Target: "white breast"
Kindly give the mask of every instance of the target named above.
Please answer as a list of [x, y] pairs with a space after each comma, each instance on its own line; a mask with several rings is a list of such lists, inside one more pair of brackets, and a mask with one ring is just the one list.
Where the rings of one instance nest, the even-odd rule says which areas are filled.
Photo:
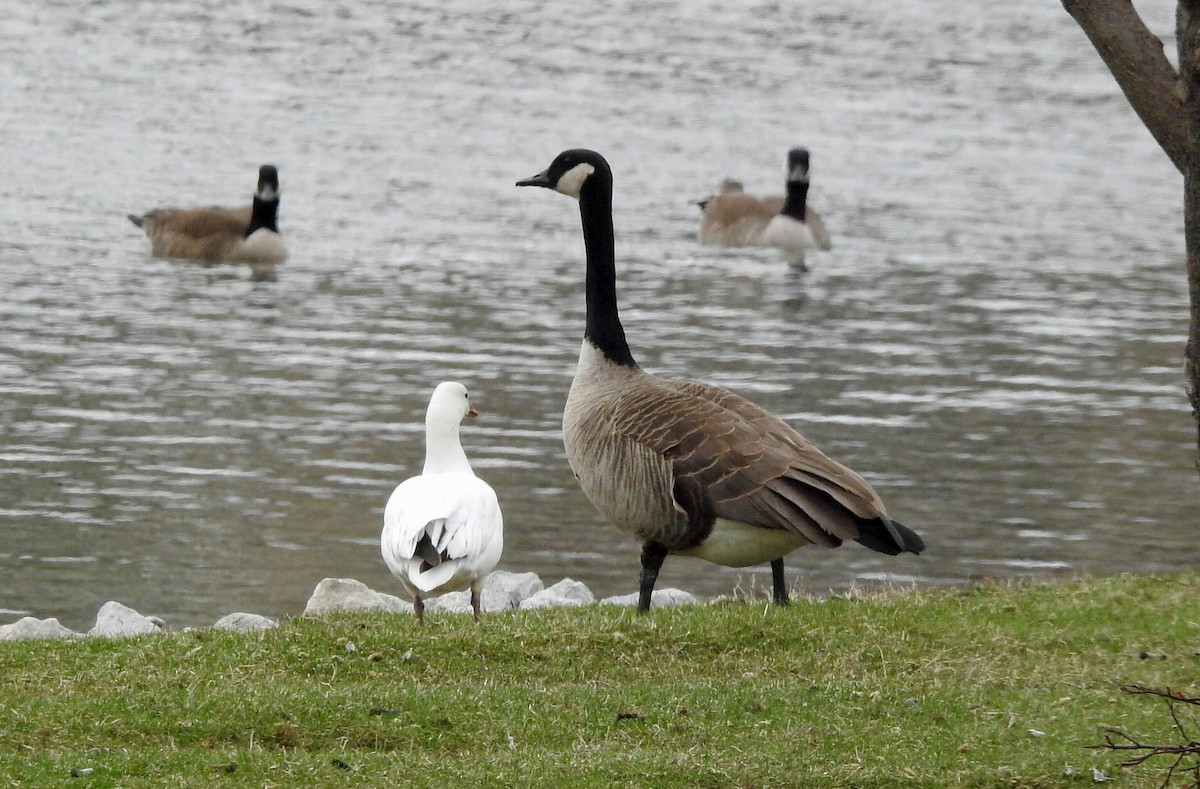
[[287, 253], [279, 233], [263, 228], [258, 230], [240, 242], [232, 256], [231, 262], [264, 263], [278, 263], [286, 259]]
[[798, 221], [794, 218], [782, 215], [776, 215], [768, 224], [762, 235], [762, 244], [796, 252], [801, 252], [818, 247], [811, 229], [807, 223]]

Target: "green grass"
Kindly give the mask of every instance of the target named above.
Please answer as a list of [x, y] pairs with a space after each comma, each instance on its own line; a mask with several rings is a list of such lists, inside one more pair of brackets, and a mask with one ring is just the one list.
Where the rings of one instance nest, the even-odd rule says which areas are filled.
[[[1165, 708], [1120, 692], [1118, 682], [1200, 689], [1200, 576], [1099, 578], [1037, 585], [987, 585], [971, 590], [920, 590], [832, 600], [798, 600], [786, 609], [747, 601], [654, 611], [647, 615], [606, 607], [486, 615], [478, 627], [467, 616], [431, 615], [424, 629], [406, 615], [348, 615], [327, 620], [294, 619], [259, 636], [203, 631], [115, 640], [0, 642], [0, 786], [560, 786], [715, 787], [768, 786], [860, 787], [1045, 787], [1093, 785], [1093, 766], [1109, 774], [1108, 786], [1155, 786], [1163, 774], [1153, 764], [1125, 771], [1111, 752], [1087, 749], [1103, 740], [1103, 726], [1118, 726], [1159, 743], [1175, 737]], [[1164, 653], [1167, 659], [1141, 659], [1146, 650]]]

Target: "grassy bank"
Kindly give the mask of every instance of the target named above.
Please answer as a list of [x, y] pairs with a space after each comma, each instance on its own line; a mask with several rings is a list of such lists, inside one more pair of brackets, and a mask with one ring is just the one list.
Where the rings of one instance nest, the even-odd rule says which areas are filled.
[[1103, 740], [1102, 726], [1118, 726], [1159, 742], [1174, 737], [1165, 707], [1119, 692], [1122, 681], [1200, 690], [1200, 577], [1108, 578], [1048, 584], [892, 593], [847, 600], [798, 600], [785, 609], [744, 601], [637, 614], [609, 607], [490, 615], [479, 627], [463, 616], [433, 616], [425, 629], [400, 615], [352, 615], [324, 621], [296, 619], [260, 636], [204, 631], [127, 639], [0, 643], [0, 785], [175, 786], [185, 785], [462, 786], [1080, 786], [1093, 784], [1093, 767], [1107, 773], [1109, 786], [1154, 786], [1161, 775], [1153, 766], [1122, 771], [1113, 753], [1086, 748]]

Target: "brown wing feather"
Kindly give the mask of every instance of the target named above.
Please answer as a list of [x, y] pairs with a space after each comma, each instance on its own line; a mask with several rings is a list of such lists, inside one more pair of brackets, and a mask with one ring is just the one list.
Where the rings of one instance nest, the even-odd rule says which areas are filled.
[[674, 479], [691, 489], [702, 491], [713, 514], [767, 528], [789, 530], [819, 544], [834, 545], [859, 536], [858, 519], [874, 519], [886, 513], [878, 496], [859, 475], [828, 457], [782, 420], [748, 400], [719, 387], [647, 376], [645, 384], [627, 390], [613, 411], [616, 429], [625, 437], [649, 448], [669, 462]]
[[783, 210], [786, 200], [785, 196], [771, 196], [760, 199], [765, 208], [771, 211], [772, 216], [779, 214]]
[[832, 248], [831, 237], [820, 216], [810, 208], [806, 206], [806, 214], [805, 218], [818, 248], [827, 251]]
[[250, 226], [252, 208], [248, 206], [236, 208], [213, 207], [190, 209], [161, 209], [149, 212], [143, 219], [147, 233], [171, 233], [194, 239], [200, 239], [216, 236], [230, 236], [241, 237]]
[[712, 198], [705, 203], [699, 232], [700, 243], [732, 246], [753, 244], [774, 215], [778, 213], [778, 209], [772, 210], [756, 197], [740, 192], [729, 192]]
[[140, 224], [152, 244], [152, 253], [155, 257], [188, 259], [213, 262], [227, 258], [244, 236], [250, 225], [252, 207], [227, 208], [210, 207], [190, 209], [158, 209], [143, 215]]

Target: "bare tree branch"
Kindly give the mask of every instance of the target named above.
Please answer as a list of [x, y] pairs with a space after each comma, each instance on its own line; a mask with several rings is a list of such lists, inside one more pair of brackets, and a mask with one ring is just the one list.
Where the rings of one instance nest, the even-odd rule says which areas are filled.
[[1063, 6], [1083, 30], [1112, 74], [1138, 116], [1181, 173], [1185, 172], [1189, 148], [1179, 76], [1165, 55], [1161, 40], [1150, 32], [1129, 0], [1062, 0]]
[[[1200, 698], [1189, 696], [1175, 691], [1138, 685], [1120, 685], [1121, 690], [1132, 695], [1147, 695], [1161, 698], [1166, 701], [1175, 729], [1183, 740], [1183, 744], [1155, 744], [1145, 743], [1121, 729], [1110, 727], [1105, 728], [1104, 743], [1091, 748], [1127, 752], [1132, 751], [1141, 752], [1136, 755], [1127, 757], [1118, 763], [1121, 767], [1135, 767], [1154, 757], [1163, 756], [1175, 756], [1168, 768], [1159, 789], [1165, 789], [1177, 773], [1191, 773], [1195, 780], [1191, 786], [1200, 788], [1200, 742], [1190, 736], [1180, 718], [1176, 704], [1200, 705]], [[1191, 764], [1184, 764], [1187, 759], [1192, 759]]]
[[1200, 698], [1192, 697], [1177, 691], [1173, 691], [1169, 688], [1159, 688], [1147, 686], [1139, 684], [1123, 684], [1119, 686], [1122, 691], [1132, 695], [1150, 695], [1187, 704], [1200, 706]]

